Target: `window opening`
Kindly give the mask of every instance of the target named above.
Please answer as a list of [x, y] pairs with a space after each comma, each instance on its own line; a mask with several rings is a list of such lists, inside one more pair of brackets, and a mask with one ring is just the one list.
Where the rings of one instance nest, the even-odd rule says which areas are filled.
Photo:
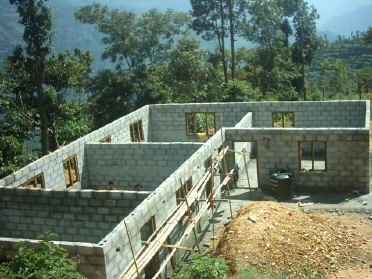
[[25, 188], [36, 189], [40, 189], [45, 188], [44, 176], [43, 173], [41, 173], [33, 177], [26, 182], [19, 186], [19, 188]]
[[138, 120], [130, 124], [130, 133], [131, 141], [134, 142], [143, 142], [144, 140], [144, 135], [143, 131], [142, 120]]
[[[159, 270], [160, 266], [159, 254], [157, 253], [151, 260], [144, 269], [145, 279], [151, 279], [156, 273]], [[141, 237], [141, 241], [148, 241], [150, 237], [156, 230], [155, 216], [152, 216], [146, 224], [142, 227], [140, 231]]]
[[326, 142], [311, 141], [309, 142], [303, 142], [299, 143], [299, 161], [300, 165], [299, 167], [301, 171], [325, 171], [327, 168], [327, 162], [326, 158], [327, 146]]
[[69, 187], [73, 186], [75, 183], [79, 181], [79, 175], [78, 168], [78, 164], [76, 155], [74, 155], [63, 161], [63, 165], [65, 180], [66, 186]]
[[292, 112], [273, 112], [272, 115], [273, 125], [272, 123], [273, 127], [278, 128], [288, 128], [295, 127], [294, 118], [294, 113]]
[[215, 113], [213, 112], [190, 112], [192, 113], [187, 113], [185, 114], [186, 122], [186, 134], [187, 136], [195, 134], [204, 133], [210, 136], [216, 133], [216, 128]]
[[103, 138], [98, 142], [105, 143], [111, 143], [112, 139], [111, 141], [111, 136], [108, 136]]

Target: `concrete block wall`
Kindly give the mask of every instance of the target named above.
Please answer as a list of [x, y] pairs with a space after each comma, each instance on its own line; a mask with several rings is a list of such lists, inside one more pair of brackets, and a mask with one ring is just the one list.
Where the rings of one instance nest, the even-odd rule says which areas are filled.
[[150, 191], [155, 189], [170, 175], [188, 158], [198, 149], [203, 145], [200, 143], [139, 143], [135, 144], [86, 144], [87, 163], [89, 176], [88, 185], [92, 188], [101, 187], [108, 184], [109, 181], [113, 181], [115, 185], [118, 189], [129, 190], [133, 190], [137, 184], [140, 184], [144, 190]]
[[85, 143], [98, 142], [103, 138], [109, 136], [112, 138], [112, 143], [125, 143], [130, 142], [130, 134], [129, 125], [133, 122], [141, 119], [144, 131], [145, 142], [149, 140], [149, 131], [150, 127], [149, 116], [149, 106], [145, 106], [99, 129], [94, 131], [87, 135], [52, 153], [37, 160], [18, 171], [0, 180], [0, 187], [5, 186], [17, 187], [42, 172], [44, 174], [45, 186], [46, 189], [56, 189], [58, 190], [66, 188], [62, 162], [69, 157], [75, 154], [77, 155], [79, 172], [81, 182], [76, 184], [75, 188], [84, 188], [88, 178], [87, 170], [84, 164], [86, 158], [85, 155]]
[[[177, 206], [175, 193], [180, 186], [180, 178], [183, 182], [192, 177], [194, 185], [205, 171], [206, 162], [209, 156], [216, 158], [218, 150], [224, 140], [219, 133], [218, 133], [196, 151], [174, 172], [134, 210], [126, 218], [128, 228], [136, 253], [138, 253], [142, 246], [140, 236], [140, 230], [151, 217], [155, 215], [156, 228], [160, 227]], [[107, 278], [112, 279], [116, 279], [132, 259], [127, 233], [123, 221], [118, 226], [99, 243], [103, 245], [105, 257]], [[213, 177], [216, 187], [219, 182], [219, 177]]]
[[176, 104], [150, 105], [151, 137], [152, 142], [199, 142], [198, 136], [194, 135], [186, 136], [186, 127], [185, 112], [215, 112], [216, 131], [223, 127], [232, 127], [245, 116], [248, 111], [246, 107], [235, 105], [239, 103], [191, 103], [187, 104]]
[[[294, 183], [299, 191], [308, 191], [312, 192], [321, 191], [350, 191], [356, 189], [366, 193], [369, 189], [369, 128], [324, 128], [314, 129], [310, 128], [300, 129], [241, 129], [230, 128], [226, 129], [227, 144], [232, 144], [233, 141], [246, 141], [253, 140], [257, 141], [258, 149], [258, 164], [260, 177], [260, 182], [264, 184], [269, 184], [270, 174], [277, 169], [290, 169], [295, 175]], [[302, 141], [327, 141], [327, 171], [318, 171], [300, 172], [299, 167], [298, 143]]]
[[73, 191], [56, 191], [21, 189], [15, 189], [4, 187], [0, 189], [0, 237], [4, 237], [25, 238], [32, 239], [45, 232], [58, 233], [58, 240], [68, 241], [97, 243], [108, 233], [126, 216], [150, 194], [146, 192], [110, 191], [95, 191], [91, 190]]
[[295, 128], [307, 128], [314, 127], [318, 128], [325, 127], [364, 127], [366, 120], [366, 111], [369, 110], [369, 102], [361, 101], [328, 101], [324, 102], [272, 102], [246, 103], [250, 106], [254, 116], [253, 119], [253, 127], [272, 127], [272, 112], [294, 112], [295, 124]]
[[294, 112], [295, 122], [295, 127], [301, 128], [318, 127], [365, 127], [366, 121], [369, 117], [369, 101], [328, 101], [326, 102], [258, 102], [236, 103], [210, 103], [204, 104], [200, 103], [180, 104], [150, 105], [151, 141], [156, 142], [187, 141], [185, 142], [198, 141], [196, 135], [186, 136], [186, 129], [185, 112], [215, 112], [217, 130], [223, 127], [233, 127], [249, 112], [253, 112], [252, 127], [272, 127], [272, 112]]
[[[106, 278], [106, 273], [104, 257], [103, 248], [96, 244], [89, 243], [85, 243], [58, 241], [53, 241], [53, 243], [66, 249], [68, 253], [70, 258], [74, 260], [77, 264], [77, 270], [82, 274], [86, 276], [90, 279], [101, 279]], [[17, 250], [16, 245], [21, 242], [26, 241], [28, 242], [29, 247], [36, 247], [39, 245], [39, 241], [35, 240], [23, 239], [6, 238], [0, 237], [0, 257], [12, 257], [16, 254]]]

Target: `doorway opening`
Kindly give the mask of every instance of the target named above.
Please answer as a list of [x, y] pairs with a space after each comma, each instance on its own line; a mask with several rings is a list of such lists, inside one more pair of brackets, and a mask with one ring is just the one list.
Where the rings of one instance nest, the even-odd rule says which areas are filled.
[[252, 140], [253, 141], [238, 142], [234, 142], [234, 149], [235, 151], [234, 156], [235, 168], [238, 172], [236, 178], [238, 188], [250, 188], [254, 190], [260, 188], [259, 174], [258, 149], [257, 142]]

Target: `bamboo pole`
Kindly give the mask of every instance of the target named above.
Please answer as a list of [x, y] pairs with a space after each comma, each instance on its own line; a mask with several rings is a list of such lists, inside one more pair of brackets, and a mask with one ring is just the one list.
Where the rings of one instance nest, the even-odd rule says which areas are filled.
[[[183, 184], [181, 179], [180, 178], [181, 187], [183, 188], [185, 197], [185, 201], [187, 208], [188, 215], [191, 220], [192, 216], [192, 211], [191, 211], [189, 203], [187, 197], [188, 197], [188, 193], [186, 192], [186, 188], [184, 184]], [[193, 228], [193, 232], [197, 248], [198, 248], [198, 252], [202, 252], [201, 251], [197, 234], [195, 227]]]
[[[169, 248], [173, 248], [180, 249], [188, 251], [194, 251], [193, 248], [182, 246], [178, 246], [176, 245], [166, 244], [165, 243], [161, 245], [162, 247]], [[149, 241], [142, 241], [143, 244], [148, 245], [152, 242]], [[169, 238], [167, 241], [169, 242]]]
[[212, 246], [214, 250], [214, 238], [215, 233], [214, 218], [214, 182], [214, 173], [213, 160], [212, 158], [210, 163], [211, 167], [211, 187], [210, 198], [210, 202], [212, 218]]
[[132, 255], [136, 269], [137, 274], [138, 278], [140, 278], [140, 274], [137, 263], [136, 258], [133, 247], [132, 242], [129, 231], [128, 230], [127, 224], [125, 220], [125, 217], [123, 220], [126, 230], [129, 242]]
[[[227, 187], [229, 199], [229, 204], [231, 219], [233, 218], [232, 208], [231, 204], [230, 195], [230, 188], [229, 184], [226, 185]], [[224, 154], [223, 155], [223, 159], [222, 157], [223, 163], [223, 167], [224, 175], [226, 178], [226, 161], [225, 157], [226, 153]], [[221, 128], [221, 141], [223, 144], [223, 139], [222, 130]]]
[[245, 170], [248, 182], [249, 189], [251, 192], [251, 187], [250, 182], [248, 168], [246, 158], [246, 153], [244, 152], [242, 152], [242, 154], [244, 161]]

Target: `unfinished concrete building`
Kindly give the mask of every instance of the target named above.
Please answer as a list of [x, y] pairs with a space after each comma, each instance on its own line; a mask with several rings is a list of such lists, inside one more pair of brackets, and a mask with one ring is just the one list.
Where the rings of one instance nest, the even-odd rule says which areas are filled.
[[[78, 262], [79, 271], [89, 278], [162, 278], [174, 268], [175, 260], [187, 251], [186, 247], [197, 246], [197, 237], [208, 227], [208, 208], [211, 200], [232, 182], [235, 173], [240, 172], [236, 184], [245, 185], [251, 174], [250, 186], [260, 188], [269, 183], [271, 173], [279, 169], [290, 170], [294, 175], [294, 187], [296, 191], [345, 191], [358, 190], [364, 193], [369, 192], [369, 153], [370, 101], [334, 101], [330, 102], [265, 102], [147, 105], [113, 122], [34, 162], [0, 181], [0, 255], [12, 254], [15, 243], [25, 239], [31, 242], [39, 234], [47, 231], [57, 233], [59, 238], [56, 243], [65, 247]], [[106, 190], [110, 180], [117, 190]], [[193, 219], [183, 216], [192, 210]], [[245, 167], [249, 164], [248, 177]]]

